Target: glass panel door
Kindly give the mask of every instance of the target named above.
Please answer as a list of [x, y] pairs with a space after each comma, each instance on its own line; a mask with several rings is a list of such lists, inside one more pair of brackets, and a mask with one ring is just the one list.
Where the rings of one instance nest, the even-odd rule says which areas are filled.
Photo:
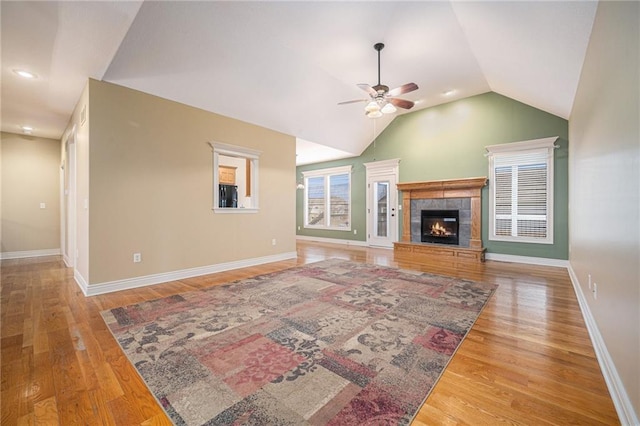
[[397, 201], [397, 193], [395, 176], [387, 174], [388, 175], [374, 176], [369, 179], [368, 186], [367, 207], [368, 215], [368, 242], [370, 246], [389, 247], [393, 247], [393, 244], [396, 240], [398, 223], [396, 211]]
[[389, 211], [390, 213], [389, 204], [389, 181], [379, 181], [374, 183], [373, 193], [374, 191], [374, 215], [373, 222], [374, 228], [373, 232], [376, 237], [381, 237], [386, 238], [389, 234]]

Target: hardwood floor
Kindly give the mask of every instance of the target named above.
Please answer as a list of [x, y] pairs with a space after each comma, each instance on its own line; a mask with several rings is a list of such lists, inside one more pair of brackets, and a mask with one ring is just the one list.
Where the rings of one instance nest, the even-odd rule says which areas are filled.
[[562, 268], [532, 266], [488, 261], [480, 265], [458, 265], [432, 262], [387, 250], [308, 242], [298, 242], [298, 259], [86, 298], [59, 257], [5, 260], [1, 264], [1, 399], [2, 425], [55, 424], [161, 425], [170, 423], [118, 346], [98, 314], [102, 310], [174, 294], [333, 257], [498, 283], [498, 288], [415, 419], [414, 425], [457, 424], [485, 425], [502, 423], [535, 425], [554, 424], [620, 424], [600, 370], [566, 270]]

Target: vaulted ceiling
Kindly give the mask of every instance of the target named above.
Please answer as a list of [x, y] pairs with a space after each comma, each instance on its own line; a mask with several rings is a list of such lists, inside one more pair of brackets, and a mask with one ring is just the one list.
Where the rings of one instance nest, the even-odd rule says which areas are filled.
[[[420, 89], [401, 97], [418, 102], [415, 110], [490, 91], [501, 94], [567, 119], [570, 115], [598, 2], [579, 1], [483, 2], [432, 1], [416, 2], [230, 2], [147, 1], [143, 2], [5, 2], [0, 3], [2, 41], [2, 131], [21, 133], [21, 126], [29, 125], [36, 136], [60, 138], [88, 77], [114, 83], [286, 133], [298, 138], [298, 164], [359, 154], [399, 113], [372, 120], [364, 116], [364, 102], [338, 106], [338, 102], [367, 97], [355, 84], [377, 84], [377, 54], [372, 46], [378, 41], [387, 45], [381, 53], [381, 81], [391, 88], [413, 81]], [[28, 70], [38, 75], [36, 79], [22, 79], [15, 70]]]

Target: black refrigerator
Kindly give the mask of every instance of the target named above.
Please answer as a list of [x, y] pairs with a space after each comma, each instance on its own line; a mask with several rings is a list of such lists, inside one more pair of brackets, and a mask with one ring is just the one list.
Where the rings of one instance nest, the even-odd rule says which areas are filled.
[[225, 207], [236, 208], [238, 207], [237, 186], [235, 185], [219, 184], [219, 207]]

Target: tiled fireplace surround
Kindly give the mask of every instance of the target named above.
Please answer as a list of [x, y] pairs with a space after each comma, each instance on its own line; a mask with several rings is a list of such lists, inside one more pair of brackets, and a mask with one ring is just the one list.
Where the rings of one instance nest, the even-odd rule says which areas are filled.
[[[436, 181], [401, 183], [397, 185], [403, 196], [403, 233], [401, 241], [394, 244], [394, 249], [399, 252], [413, 252], [444, 260], [460, 260], [480, 262], [484, 261], [485, 250], [482, 246], [481, 233], [481, 191], [487, 181], [487, 177]], [[423, 210], [447, 210], [452, 209], [459, 210], [459, 234], [460, 240], [458, 245], [430, 244], [421, 242], [421, 212]]]

